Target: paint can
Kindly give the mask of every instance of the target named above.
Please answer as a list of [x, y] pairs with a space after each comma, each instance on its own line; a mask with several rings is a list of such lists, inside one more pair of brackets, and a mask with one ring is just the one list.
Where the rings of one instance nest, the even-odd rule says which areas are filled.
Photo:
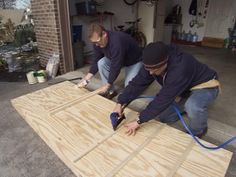
[[26, 74], [27, 78], [29, 84], [33, 84], [37, 83], [37, 78], [34, 76], [35, 72], [33, 71], [31, 71]]
[[39, 83], [47, 82], [46, 81], [46, 75], [47, 75], [45, 70], [41, 70], [39, 71], [38, 71], [36, 75], [37, 75], [38, 84]]

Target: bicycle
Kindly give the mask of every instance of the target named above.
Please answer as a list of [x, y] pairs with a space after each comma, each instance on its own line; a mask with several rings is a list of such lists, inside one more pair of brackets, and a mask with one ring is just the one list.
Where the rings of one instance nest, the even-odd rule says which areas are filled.
[[129, 27], [125, 29], [123, 28], [126, 26], [122, 25], [119, 25], [116, 27], [115, 28], [116, 31], [121, 31], [126, 33], [132, 36], [137, 42], [139, 46], [139, 47], [143, 48], [145, 47], [147, 42], [146, 43], [146, 38], [143, 32], [139, 31], [138, 28], [138, 24], [141, 20], [141, 18], [136, 19], [138, 20], [132, 21], [128, 21], [124, 23], [130, 26]]
[[[142, 0], [140, 1], [145, 1], [148, 6], [152, 6], [157, 2], [159, 1], [157, 0]], [[139, 1], [137, 0], [124, 0], [125, 4], [129, 5], [133, 5], [137, 2]]]

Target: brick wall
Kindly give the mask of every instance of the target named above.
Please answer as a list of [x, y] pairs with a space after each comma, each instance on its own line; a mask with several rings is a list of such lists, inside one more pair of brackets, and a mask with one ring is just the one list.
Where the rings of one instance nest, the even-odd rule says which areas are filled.
[[[62, 55], [61, 43], [60, 32], [59, 21], [57, 0], [31, 0], [32, 13], [34, 22], [35, 24], [35, 30], [40, 58], [40, 64], [44, 67], [45, 67], [49, 58], [50, 57], [51, 57], [54, 52], [59, 53], [61, 57]], [[60, 73], [64, 73], [64, 66], [62, 62], [60, 62]]]

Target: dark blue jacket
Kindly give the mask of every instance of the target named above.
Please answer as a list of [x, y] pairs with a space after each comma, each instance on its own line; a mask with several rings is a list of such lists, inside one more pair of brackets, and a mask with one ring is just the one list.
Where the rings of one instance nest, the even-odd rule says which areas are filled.
[[127, 66], [129, 66], [135, 64], [141, 60], [142, 51], [135, 40], [129, 35], [125, 33], [121, 32], [106, 31], [108, 32], [108, 44], [105, 48], [101, 48], [97, 46], [94, 45], [95, 58], [89, 72], [93, 74], [96, 74], [98, 70], [97, 62], [103, 57], [105, 56], [109, 59], [111, 60], [111, 65], [110, 72], [108, 80], [108, 83], [111, 84], [115, 81], [119, 74], [122, 67]]
[[144, 110], [140, 114], [139, 118], [141, 123], [146, 122], [154, 118], [171, 105], [177, 96], [183, 95], [191, 89], [194, 86], [212, 79], [215, 77], [217, 78], [217, 73], [206, 65], [199, 62], [191, 55], [183, 52], [176, 47], [172, 45], [167, 47], [169, 48], [168, 55], [168, 61], [166, 73], [164, 78], [164, 80], [162, 76], [154, 76], [149, 74], [149, 72], [142, 67], [139, 72], [137, 76], [133, 79], [118, 98], [118, 103], [124, 104], [128, 103], [136, 98], [155, 80], [163, 86], [160, 91]]

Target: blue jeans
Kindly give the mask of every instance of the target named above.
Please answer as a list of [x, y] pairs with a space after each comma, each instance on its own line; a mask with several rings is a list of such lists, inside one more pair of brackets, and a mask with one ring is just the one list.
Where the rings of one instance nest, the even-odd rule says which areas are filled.
[[[106, 57], [102, 57], [98, 62], [98, 67], [99, 73], [101, 77], [103, 84], [107, 84], [108, 82], [109, 73], [110, 73], [111, 60]], [[125, 69], [125, 86], [127, 86], [129, 82], [130, 81], [137, 75], [142, 65], [142, 62], [139, 62], [135, 64], [130, 66], [126, 66]]]
[[[200, 89], [192, 91], [190, 96], [186, 99], [181, 100], [179, 103], [175, 103], [179, 109], [181, 113], [186, 112], [189, 119], [189, 126], [194, 134], [197, 135], [202, 133], [207, 126], [208, 112], [208, 108], [211, 103], [215, 100], [218, 94], [219, 90], [218, 88], [211, 88], [207, 89]], [[173, 108], [173, 105], [171, 105], [158, 116], [159, 117], [161, 122], [169, 123], [170, 122], [174, 122], [178, 120], [179, 118], [177, 114]]]

